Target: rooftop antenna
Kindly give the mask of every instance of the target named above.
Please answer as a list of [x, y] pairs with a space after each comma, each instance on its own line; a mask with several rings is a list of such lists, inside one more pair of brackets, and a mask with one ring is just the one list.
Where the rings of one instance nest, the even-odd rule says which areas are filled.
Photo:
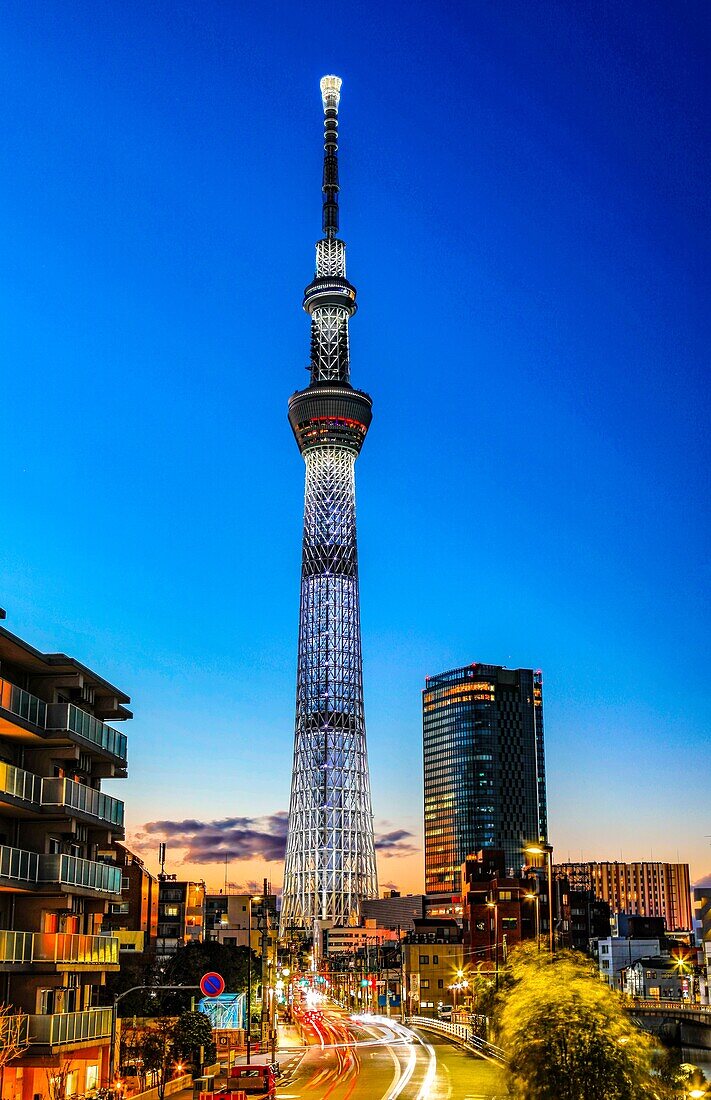
[[163, 879], [165, 878], [166, 845], [164, 841], [159, 844], [159, 861], [161, 869], [160, 874], [160, 878]]

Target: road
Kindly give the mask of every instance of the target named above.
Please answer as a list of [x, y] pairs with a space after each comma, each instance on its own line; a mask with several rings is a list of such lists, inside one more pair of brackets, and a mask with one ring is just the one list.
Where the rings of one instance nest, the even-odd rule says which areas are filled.
[[327, 1012], [321, 1021], [315, 1022], [310, 1034], [311, 1044], [304, 1054], [283, 1060], [287, 1075], [278, 1090], [278, 1100], [503, 1100], [506, 1094], [502, 1073], [497, 1065], [475, 1057], [437, 1035], [423, 1030], [416, 1031], [404, 1028], [396, 1021], [376, 1019], [354, 1023], [346, 1014]]

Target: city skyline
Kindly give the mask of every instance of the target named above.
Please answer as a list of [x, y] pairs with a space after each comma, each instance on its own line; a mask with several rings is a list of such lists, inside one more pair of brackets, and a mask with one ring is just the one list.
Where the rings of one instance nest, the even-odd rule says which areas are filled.
[[[222, 883], [225, 861], [172, 863], [187, 838], [195, 857], [259, 850], [259, 859], [229, 861], [228, 878], [241, 883], [277, 873], [288, 805], [295, 676], [300, 480], [282, 404], [306, 358], [297, 296], [318, 212], [312, 90], [322, 71], [340, 71], [349, 84], [344, 113], [349, 202], [345, 223], [363, 305], [357, 352], [358, 385], [376, 394], [375, 426], [358, 470], [365, 695], [380, 881], [414, 893], [422, 887], [421, 687], [425, 676], [474, 661], [544, 669], [550, 838], [558, 859], [689, 860], [696, 880], [708, 874], [706, 624], [704, 384], [702, 151], [694, 137], [700, 116], [701, 67], [693, 4], [680, 15], [638, 5], [599, 18], [553, 5], [541, 20], [519, 5], [506, 24], [493, 11], [454, 9], [449, 22], [415, 27], [399, 5], [370, 22], [362, 8], [353, 13], [352, 42], [336, 44], [307, 19], [311, 43], [293, 51], [305, 30], [295, 14], [268, 7], [259, 27], [239, 12], [182, 4], [150, 14], [131, 7], [90, 21], [86, 10], [30, 3], [5, 8], [7, 164], [0, 180], [5, 403], [13, 412], [3, 430], [3, 460], [11, 506], [0, 554], [7, 628], [48, 652], [63, 648], [131, 692], [130, 777], [121, 784], [129, 831], [155, 871], [159, 839], [169, 840], [168, 869]], [[258, 432], [241, 420], [241, 390], [260, 411]], [[384, 94], [393, 126], [376, 125]], [[638, 65], [652, 52], [659, 67]]]

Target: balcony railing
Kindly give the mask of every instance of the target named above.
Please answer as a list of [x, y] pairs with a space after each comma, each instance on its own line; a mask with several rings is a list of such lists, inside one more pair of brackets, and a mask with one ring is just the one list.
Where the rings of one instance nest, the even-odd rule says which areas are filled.
[[35, 933], [33, 937], [33, 962], [46, 961], [60, 963], [70, 963], [100, 966], [118, 964], [119, 958], [119, 939], [110, 936], [61, 933]]
[[11, 683], [5, 680], [0, 679], [0, 706], [27, 721], [39, 726], [44, 727], [46, 723], [47, 704], [35, 696]]
[[36, 853], [0, 844], [0, 881], [8, 880], [33, 886], [37, 884], [38, 878], [40, 856]]
[[65, 885], [80, 887], [105, 893], [121, 894], [121, 868], [65, 854], [44, 854], [39, 857], [39, 882], [44, 883], [59, 883]]
[[0, 930], [0, 963], [20, 963], [32, 961], [33, 933], [18, 931]]
[[112, 1010], [108, 1008], [96, 1008], [78, 1012], [72, 1012], [47, 1015], [29, 1015], [29, 1031], [30, 1043], [48, 1045], [52, 1046], [93, 1040], [110, 1037]]
[[33, 804], [38, 808], [41, 798], [42, 778], [22, 769], [5, 763], [0, 763], [0, 792], [26, 802]]
[[64, 778], [59, 779], [44, 779], [42, 786], [42, 804], [46, 806], [65, 806], [101, 820], [119, 828], [123, 828], [124, 818], [124, 803], [85, 784]]
[[127, 736], [70, 703], [59, 703], [49, 704], [6, 680], [0, 678], [0, 707], [38, 727], [51, 731], [58, 730], [71, 732], [108, 752], [124, 762], [127, 757]]
[[109, 753], [123, 761], [127, 758], [127, 737], [93, 716], [71, 704], [60, 703], [50, 705], [47, 718], [47, 728], [65, 730], [69, 731]]
[[69, 963], [100, 966], [119, 964], [119, 939], [108, 935], [88, 935], [64, 933], [38, 933], [4, 930], [0, 930], [0, 963], [31, 963], [36, 962]]

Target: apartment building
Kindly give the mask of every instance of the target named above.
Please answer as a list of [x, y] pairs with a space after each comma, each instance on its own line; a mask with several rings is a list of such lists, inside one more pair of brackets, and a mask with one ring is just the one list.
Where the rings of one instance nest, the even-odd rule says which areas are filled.
[[202, 941], [204, 933], [205, 905], [205, 882], [179, 881], [175, 875], [160, 874], [158, 878], [159, 889], [158, 898], [158, 917], [156, 951], [159, 956], [169, 956], [175, 954], [178, 949], [193, 941]]
[[3, 1028], [2, 1042], [13, 1047], [13, 1056], [5, 1067], [2, 1082], [2, 1100], [29, 1100], [49, 1092], [48, 1079], [62, 1070], [67, 1074], [65, 1094], [84, 1093], [107, 1083], [112, 1010], [98, 1007], [98, 992], [108, 972], [119, 969], [118, 939], [101, 935], [108, 906], [121, 901], [121, 870], [102, 861], [98, 853], [123, 836], [124, 804], [101, 790], [101, 780], [127, 776], [127, 737], [106, 722], [129, 720], [128, 696], [80, 662], [61, 653], [43, 653], [0, 626], [0, 965], [3, 1003], [14, 1015], [14, 1025]]
[[155, 948], [158, 932], [158, 879], [147, 868], [143, 860], [121, 843], [116, 842], [108, 849], [100, 851], [99, 857], [119, 868], [121, 872], [121, 901], [110, 903], [109, 910], [103, 921], [102, 933], [118, 938], [120, 952], [145, 953]]
[[667, 932], [689, 931], [693, 926], [690, 881], [688, 864], [645, 861], [629, 862], [580, 862], [556, 864], [553, 871], [556, 877], [565, 876], [573, 890], [593, 891], [596, 899], [609, 903], [612, 916], [619, 913], [649, 917], [664, 916]]

